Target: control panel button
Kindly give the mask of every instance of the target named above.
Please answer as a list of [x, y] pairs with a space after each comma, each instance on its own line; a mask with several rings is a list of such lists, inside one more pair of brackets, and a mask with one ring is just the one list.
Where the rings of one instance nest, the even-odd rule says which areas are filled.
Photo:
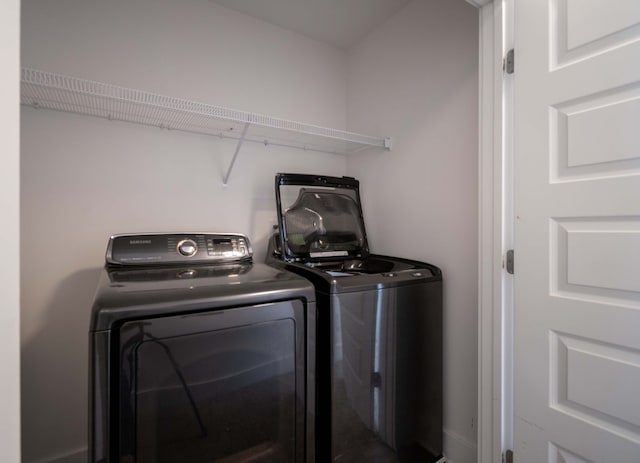
[[196, 254], [198, 248], [196, 242], [190, 239], [186, 239], [180, 241], [177, 245], [177, 251], [182, 255], [186, 257], [190, 257]]

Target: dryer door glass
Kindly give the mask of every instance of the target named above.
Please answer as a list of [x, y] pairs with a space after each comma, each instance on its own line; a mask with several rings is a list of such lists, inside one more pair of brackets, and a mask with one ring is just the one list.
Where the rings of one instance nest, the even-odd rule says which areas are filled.
[[299, 405], [304, 402], [304, 335], [297, 327], [304, 327], [302, 304], [296, 301], [221, 311], [129, 322], [121, 328], [121, 340], [119, 461], [133, 461], [137, 463], [201, 463], [247, 461], [263, 463], [304, 462], [304, 407]]

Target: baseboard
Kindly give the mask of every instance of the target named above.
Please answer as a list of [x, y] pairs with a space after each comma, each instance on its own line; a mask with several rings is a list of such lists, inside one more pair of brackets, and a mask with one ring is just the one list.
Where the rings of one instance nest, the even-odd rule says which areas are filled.
[[88, 457], [87, 453], [87, 449], [85, 446], [84, 448], [76, 449], [67, 453], [56, 455], [58, 456], [51, 456], [43, 459], [39, 459], [37, 463], [86, 463]]
[[443, 445], [447, 463], [477, 463], [477, 445], [469, 441], [456, 433], [446, 429], [443, 432]]
[[[446, 463], [477, 463], [477, 446], [473, 443], [452, 431], [445, 429], [443, 433], [443, 441], [444, 453], [446, 457]], [[87, 459], [87, 448], [81, 448], [65, 454], [41, 460], [39, 463], [86, 463]]]

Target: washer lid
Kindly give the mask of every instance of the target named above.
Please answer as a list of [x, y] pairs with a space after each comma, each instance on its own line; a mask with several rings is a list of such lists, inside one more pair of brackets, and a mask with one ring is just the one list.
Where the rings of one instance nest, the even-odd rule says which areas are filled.
[[283, 256], [287, 261], [308, 261], [337, 260], [365, 257], [369, 254], [359, 192], [359, 181], [351, 177], [336, 177], [302, 174], [292, 174], [278, 173], [276, 177], [276, 193], [278, 217]]

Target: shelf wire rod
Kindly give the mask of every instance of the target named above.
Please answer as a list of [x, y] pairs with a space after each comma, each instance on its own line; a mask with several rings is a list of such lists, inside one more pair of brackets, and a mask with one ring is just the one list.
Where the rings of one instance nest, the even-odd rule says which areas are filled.
[[[22, 68], [22, 92], [23, 103], [38, 108], [52, 109], [165, 128], [218, 136], [238, 140], [264, 143], [268, 139], [268, 146], [280, 146], [336, 154], [347, 154], [364, 150], [368, 147], [391, 149], [390, 140], [351, 132], [241, 111], [123, 87], [25, 68]], [[268, 134], [251, 136], [250, 131], [239, 137], [239, 129], [247, 123], [259, 129], [258, 135], [267, 130]], [[224, 178], [229, 177], [231, 168]]]
[[250, 122], [246, 122], [244, 126], [233, 156], [232, 158], [226, 174], [223, 179], [223, 185], [226, 186], [231, 172], [241, 147], [246, 135], [248, 129], [250, 125]]

